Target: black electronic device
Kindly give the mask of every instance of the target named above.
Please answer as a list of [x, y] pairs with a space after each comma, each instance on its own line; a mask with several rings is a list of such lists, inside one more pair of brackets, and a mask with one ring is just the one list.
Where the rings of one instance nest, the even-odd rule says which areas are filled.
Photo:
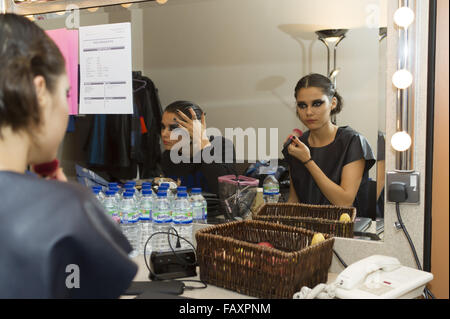
[[150, 272], [149, 277], [152, 280], [164, 280], [196, 276], [196, 261], [195, 252], [191, 249], [186, 249], [184, 250], [175, 250], [175, 252], [170, 251], [162, 252], [152, 252], [150, 258], [150, 267], [152, 271]]
[[162, 293], [165, 294], [179, 295], [183, 294], [185, 286], [184, 282], [173, 280], [167, 281], [145, 281], [137, 282], [133, 281], [123, 295], [140, 295], [146, 292]]

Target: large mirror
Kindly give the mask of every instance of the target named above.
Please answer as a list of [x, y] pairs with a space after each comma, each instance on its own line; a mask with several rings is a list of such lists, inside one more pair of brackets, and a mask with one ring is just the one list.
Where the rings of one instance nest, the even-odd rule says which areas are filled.
[[[132, 23], [133, 69], [152, 79], [157, 88], [163, 107], [176, 100], [192, 100], [206, 110], [208, 127], [215, 127], [224, 134], [226, 128], [267, 128], [278, 128], [278, 157], [282, 158], [281, 149], [283, 142], [294, 128], [305, 130], [295, 113], [294, 86], [301, 77], [311, 72], [325, 74], [335, 69], [340, 70], [334, 79], [338, 91], [344, 99], [344, 109], [335, 119], [338, 126], [350, 126], [367, 138], [374, 154], [380, 161], [368, 172], [373, 184], [370, 201], [373, 208], [373, 222], [361, 226], [360, 231], [373, 234], [360, 235], [362, 239], [383, 239], [382, 220], [377, 222], [375, 218], [383, 218], [384, 156], [386, 73], [386, 36], [387, 0], [244, 0], [169, 0], [163, 5], [151, 1], [135, 3], [130, 6], [112, 6], [80, 10], [80, 26], [124, 22]], [[61, 157], [69, 175], [74, 175], [74, 163], [83, 164], [86, 131], [82, 127], [67, 136], [61, 149]], [[66, 14], [49, 13], [34, 15], [35, 22], [47, 30], [65, 27]], [[331, 49], [328, 56], [326, 44], [319, 39], [317, 31], [347, 29], [335, 50]], [[252, 161], [258, 159], [249, 157], [246, 149], [237, 152], [237, 158], [243, 161]]]

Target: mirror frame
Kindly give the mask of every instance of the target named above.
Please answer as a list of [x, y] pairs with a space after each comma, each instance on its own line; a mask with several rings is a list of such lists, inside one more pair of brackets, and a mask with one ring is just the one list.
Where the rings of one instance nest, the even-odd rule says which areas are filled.
[[66, 11], [66, 9], [69, 5], [73, 5], [78, 7], [79, 9], [83, 9], [95, 7], [101, 7], [132, 3], [138, 3], [154, 1], [156, 0], [72, 0], [68, 1], [60, 0], [48, 2], [19, 3], [15, 3], [14, 0], [0, 0], [0, 10], [3, 6], [7, 12], [15, 13], [19, 15], [29, 15], [51, 13], [55, 12]]
[[[429, 13], [431, 0], [417, 1], [416, 12], [416, 17], [413, 27], [416, 35], [415, 52], [415, 73], [414, 84], [416, 88], [414, 95], [416, 108], [414, 115], [416, 123], [414, 153], [416, 171], [425, 176], [427, 159], [426, 154], [427, 138], [426, 134], [420, 134], [416, 132], [427, 132], [426, 120], [427, 114], [428, 86], [428, 58], [429, 26], [430, 20]], [[403, 265], [417, 268], [408, 243], [402, 232], [397, 230], [394, 226], [396, 219], [395, 205], [385, 201], [385, 232], [383, 241], [370, 241], [335, 237], [334, 249], [348, 265], [374, 254], [386, 255], [398, 258]], [[386, 108], [386, 138], [388, 142], [396, 131], [396, 88], [390, 85], [392, 76], [397, 69], [398, 38], [393, 18], [394, 13], [398, 8], [398, 1], [388, 1], [387, 63]], [[66, 5], [73, 4], [82, 9], [92, 7], [98, 7], [129, 3], [149, 2], [154, 0], [88, 0], [56, 1], [49, 3], [16, 4], [11, 0], [0, 0], [0, 11], [10, 12], [23, 15], [48, 13], [60, 11], [65, 11]], [[423, 264], [424, 256], [425, 201], [424, 196], [426, 188], [425, 183], [426, 178], [420, 178], [420, 203], [411, 205], [402, 205], [403, 214], [407, 207], [408, 212], [404, 216], [403, 221], [410, 233], [421, 263]], [[395, 164], [396, 152], [390, 147], [390, 143], [386, 143], [386, 172], [395, 170]], [[340, 272], [345, 268], [334, 255], [330, 271], [335, 274]]]

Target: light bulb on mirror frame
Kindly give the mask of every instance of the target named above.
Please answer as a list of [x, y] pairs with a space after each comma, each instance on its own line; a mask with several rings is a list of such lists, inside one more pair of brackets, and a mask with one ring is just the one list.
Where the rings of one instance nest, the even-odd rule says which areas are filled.
[[413, 10], [408, 7], [402, 7], [398, 9], [397, 9], [394, 14], [394, 21], [399, 27], [406, 28], [410, 26], [413, 22], [415, 18], [415, 14]]
[[87, 8], [87, 11], [91, 12], [95, 12], [98, 11], [99, 7], [94, 7], [92, 8]]
[[156, 0], [157, 3], [163, 5], [161, 4], [165, 4], [168, 0]]
[[404, 69], [396, 71], [392, 77], [392, 83], [399, 89], [405, 89], [409, 87], [413, 82], [413, 75], [408, 70]]
[[122, 4], [120, 5], [124, 8], [128, 8], [132, 6], [132, 3], [128, 3], [126, 4]]
[[391, 139], [391, 144], [393, 148], [397, 151], [402, 152], [407, 150], [410, 148], [412, 141], [410, 136], [407, 132], [403, 131], [401, 131], [394, 134]]

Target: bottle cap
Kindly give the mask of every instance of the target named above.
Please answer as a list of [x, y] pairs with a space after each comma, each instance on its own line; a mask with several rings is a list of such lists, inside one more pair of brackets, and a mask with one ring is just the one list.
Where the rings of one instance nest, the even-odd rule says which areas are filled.
[[159, 191], [157, 195], [159, 197], [166, 197], [167, 196], [167, 192], [165, 191]]
[[98, 194], [100, 193], [100, 189], [99, 188], [95, 188], [93, 187], [92, 189], [93, 193], [97, 195]]
[[192, 188], [192, 189], [191, 193], [196, 194], [198, 194], [202, 192], [202, 189], [200, 188]]
[[178, 192], [177, 197], [183, 198], [187, 197], [187, 193], [185, 192]]
[[143, 185], [142, 188], [142, 190], [147, 189], [152, 189], [152, 186], [150, 185]]
[[107, 190], [106, 192], [106, 196], [114, 196], [115, 195], [115, 191], [113, 190]]
[[123, 195], [124, 198], [129, 198], [133, 197], [134, 194], [131, 192], [125, 192]]
[[147, 189], [143, 189], [142, 194], [145, 195], [152, 195], [152, 191], [153, 190], [149, 189], [145, 188]]
[[153, 184], [149, 182], [143, 182], [142, 185], [142, 187], [149, 186], [151, 186]]
[[114, 182], [110, 182], [109, 184], [108, 182], [108, 187], [110, 188], [114, 187], [118, 187], [118, 183]]
[[177, 189], [178, 192], [182, 191], [186, 191], [187, 189], [187, 187], [185, 186], [179, 186]]

